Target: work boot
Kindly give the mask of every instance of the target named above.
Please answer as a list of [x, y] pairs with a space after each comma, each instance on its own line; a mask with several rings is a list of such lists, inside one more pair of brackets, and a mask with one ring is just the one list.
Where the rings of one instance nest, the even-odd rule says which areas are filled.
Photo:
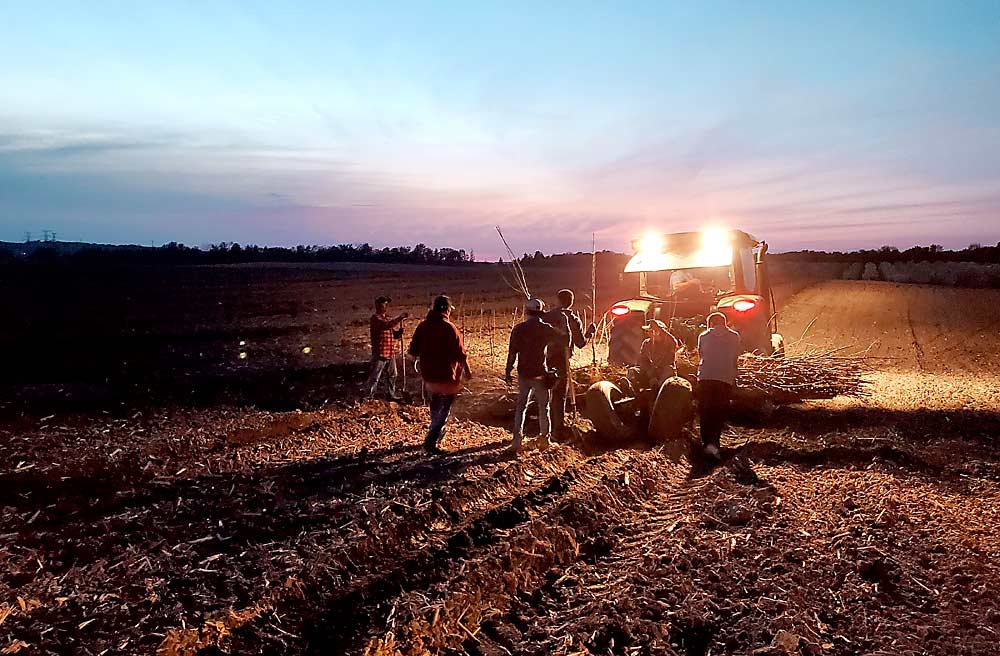
[[446, 453], [439, 445], [446, 435], [447, 429], [442, 427], [435, 439], [430, 434], [425, 438], [424, 447], [427, 452], [433, 455], [440, 455]]

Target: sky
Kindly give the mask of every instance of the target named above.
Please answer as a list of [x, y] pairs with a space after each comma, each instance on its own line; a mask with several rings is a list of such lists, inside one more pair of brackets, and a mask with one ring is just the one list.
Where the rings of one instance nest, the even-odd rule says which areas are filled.
[[830, 250], [937, 243], [949, 248], [1000, 241], [1000, 1], [980, 2], [523, 2], [272, 2], [208, 0], [148, 2], [8, 0], [0, 9], [0, 240], [19, 240], [55, 229], [58, 239], [116, 243], [229, 243], [282, 245], [368, 242], [377, 246], [420, 243], [473, 250], [484, 260], [502, 252], [493, 225], [501, 225], [516, 252], [589, 250], [593, 233], [599, 249], [626, 250], [632, 238], [648, 230], [667, 232], [724, 226], [746, 229], [778, 250]]

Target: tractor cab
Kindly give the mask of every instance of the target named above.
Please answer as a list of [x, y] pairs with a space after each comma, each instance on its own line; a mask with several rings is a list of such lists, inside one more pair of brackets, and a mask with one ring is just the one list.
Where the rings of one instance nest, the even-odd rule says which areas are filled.
[[635, 365], [644, 335], [641, 327], [653, 319], [664, 321], [678, 338], [692, 347], [703, 328], [707, 314], [718, 311], [726, 315], [731, 327], [740, 333], [745, 351], [768, 355], [783, 351], [783, 343], [778, 332], [766, 261], [767, 244], [740, 230], [713, 230], [667, 234], [650, 234], [633, 242], [634, 254], [625, 267], [624, 274], [634, 280], [637, 294], [612, 305], [610, 311], [613, 321], [609, 353], [609, 362], [628, 365]]

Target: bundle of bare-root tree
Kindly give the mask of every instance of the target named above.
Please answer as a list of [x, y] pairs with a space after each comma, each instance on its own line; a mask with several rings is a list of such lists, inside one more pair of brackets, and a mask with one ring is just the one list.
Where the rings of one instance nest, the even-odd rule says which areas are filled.
[[830, 351], [814, 351], [782, 356], [763, 356], [746, 354], [740, 358], [737, 385], [763, 393], [770, 397], [781, 400], [828, 399], [838, 396], [861, 398], [868, 396], [870, 381], [866, 375], [871, 369], [867, 354], [845, 355], [841, 349]]
[[[740, 357], [737, 383], [738, 387], [758, 392], [778, 401], [788, 402], [813, 399], [829, 399], [839, 396], [863, 398], [870, 394], [870, 380], [868, 375], [872, 370], [871, 359], [867, 352], [845, 355], [844, 348], [827, 351], [809, 351], [786, 355], [766, 356], [747, 354]], [[693, 374], [697, 369], [698, 351], [685, 349], [678, 356], [678, 368], [682, 374], [687, 370]]]

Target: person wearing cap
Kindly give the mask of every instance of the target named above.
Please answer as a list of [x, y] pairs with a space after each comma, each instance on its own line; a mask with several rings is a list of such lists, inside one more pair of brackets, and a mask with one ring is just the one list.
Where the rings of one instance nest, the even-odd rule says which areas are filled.
[[659, 320], [653, 320], [643, 328], [649, 336], [641, 345], [639, 359], [639, 377], [641, 386], [657, 390], [667, 378], [676, 376], [676, 354], [682, 344], [669, 330], [666, 324]]
[[514, 417], [512, 449], [516, 452], [521, 449], [527, 404], [533, 397], [538, 407], [539, 423], [539, 447], [547, 447], [551, 432], [550, 411], [550, 391], [546, 383], [546, 351], [562, 342], [562, 333], [541, 318], [545, 313], [544, 303], [538, 299], [531, 299], [524, 306], [526, 318], [511, 330], [505, 376], [508, 385], [512, 384], [512, 373], [516, 361], [518, 380], [518, 393]]
[[370, 320], [370, 332], [372, 352], [370, 374], [367, 381], [367, 389], [369, 398], [374, 397], [383, 372], [386, 376], [389, 400], [399, 401], [396, 392], [397, 369], [395, 359], [395, 348], [396, 340], [403, 334], [400, 325], [409, 315], [405, 312], [393, 318], [389, 318], [388, 310], [391, 299], [386, 296], [380, 296], [375, 299], [374, 306], [375, 310]]
[[708, 328], [698, 338], [699, 363], [697, 396], [700, 431], [706, 455], [718, 459], [720, 455], [720, 441], [738, 371], [738, 359], [742, 351], [740, 335], [729, 328], [725, 314], [714, 312], [707, 317]]
[[445, 426], [455, 399], [462, 387], [463, 374], [468, 380], [473, 377], [468, 363], [463, 337], [457, 327], [450, 320], [452, 305], [448, 297], [442, 294], [434, 300], [430, 311], [414, 332], [408, 351], [418, 362], [420, 374], [429, 393], [430, 423], [424, 442], [424, 448], [433, 455], [442, 453], [439, 445], [445, 434]]
[[596, 325], [591, 323], [585, 332], [581, 320], [572, 310], [575, 297], [572, 290], [562, 289], [557, 294], [558, 305], [543, 316], [543, 321], [553, 326], [561, 335], [560, 340], [549, 348], [546, 355], [546, 365], [556, 371], [558, 377], [555, 385], [551, 390], [551, 417], [553, 433], [559, 437], [565, 430], [565, 409], [571, 373], [571, 360], [575, 348], [584, 348], [596, 332]]

